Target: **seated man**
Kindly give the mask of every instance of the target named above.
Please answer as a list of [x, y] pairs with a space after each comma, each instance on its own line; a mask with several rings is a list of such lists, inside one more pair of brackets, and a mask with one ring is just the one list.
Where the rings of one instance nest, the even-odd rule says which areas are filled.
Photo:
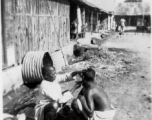
[[71, 106], [75, 113], [79, 116], [84, 120], [86, 119], [91, 120], [102, 120], [100, 119], [112, 120], [115, 114], [115, 108], [112, 106], [110, 101], [107, 95], [101, 87], [97, 85], [94, 81], [95, 76], [95, 72], [92, 68], [88, 68], [88, 69], [83, 71], [82, 74], [81, 79], [82, 77], [82, 83], [83, 87], [79, 94], [77, 99], [74, 99], [71, 105]]
[[35, 120], [53, 120], [57, 118], [58, 114], [57, 115], [58, 111], [62, 108], [63, 103], [65, 103], [71, 99], [73, 97], [71, 93], [75, 91], [80, 85], [76, 84], [71, 90], [71, 91], [64, 92], [64, 94], [62, 94], [61, 87], [59, 84], [59, 82], [65, 81], [72, 80], [72, 78], [79, 72], [73, 72], [69, 74], [61, 75], [56, 76], [55, 69], [54, 67], [47, 65], [49, 66], [44, 66], [42, 69], [42, 73], [44, 77], [44, 80], [42, 80], [41, 84], [38, 86], [39, 94], [37, 98], [37, 104], [35, 108]]

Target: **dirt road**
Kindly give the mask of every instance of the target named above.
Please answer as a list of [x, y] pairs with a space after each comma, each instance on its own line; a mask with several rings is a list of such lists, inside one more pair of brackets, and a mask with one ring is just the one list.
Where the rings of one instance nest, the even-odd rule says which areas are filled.
[[130, 74], [130, 77], [125, 77], [127, 76], [122, 77], [122, 79], [117, 80], [113, 83], [111, 83], [105, 87], [105, 91], [109, 93], [109, 96], [114, 104], [117, 108], [117, 113], [114, 120], [144, 120], [150, 120], [152, 119], [151, 110], [151, 63], [151, 53], [150, 34], [141, 34], [136, 35], [133, 33], [127, 33], [119, 39], [118, 40], [117, 36], [113, 36], [113, 38], [107, 41], [103, 46], [110, 47], [112, 47], [120, 49], [128, 49], [135, 52], [136, 56], [131, 60], [134, 65], [136, 65], [136, 69], [137, 69], [134, 73]]
[[[122, 61], [125, 63], [119, 64], [117, 64], [124, 67], [119, 67], [116, 65], [109, 66], [106, 62], [95, 62], [94, 66], [106, 66], [106, 67], [99, 67], [102, 68], [98, 72], [100, 75], [98, 82], [105, 90], [110, 98], [113, 105], [116, 107], [117, 111], [114, 120], [150, 120], [152, 119], [151, 108], [152, 97], [151, 92], [151, 43], [150, 39], [151, 35], [147, 33], [143, 35], [144, 34], [140, 33], [136, 36], [134, 32], [128, 32], [120, 38], [118, 40], [118, 36], [117, 33], [109, 38], [102, 46], [105, 47], [109, 48], [109, 50], [115, 53], [117, 57], [115, 57], [115, 61], [118, 57], [120, 53], [121, 54], [126, 57], [119, 57], [121, 58], [117, 61]], [[114, 75], [114, 77], [108, 77], [110, 76], [114, 73], [116, 73], [116, 70], [118, 70], [120, 74]], [[106, 78], [104, 77], [103, 76], [102, 72], [109, 73]], [[73, 83], [70, 83], [69, 86], [73, 86]], [[75, 93], [75, 97], [77, 95], [78, 91]], [[107, 71], [104, 70], [107, 66]], [[120, 70], [116, 69], [117, 68], [121, 68]], [[63, 90], [65, 87], [64, 86], [63, 84]], [[125, 70], [127, 72], [124, 72], [124, 68]]]

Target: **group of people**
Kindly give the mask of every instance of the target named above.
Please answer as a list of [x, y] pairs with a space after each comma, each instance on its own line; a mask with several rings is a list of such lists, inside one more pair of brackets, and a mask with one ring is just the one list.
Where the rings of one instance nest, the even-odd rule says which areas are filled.
[[[72, 108], [74, 113], [83, 120], [99, 120], [103, 119], [110, 120], [114, 117], [116, 111], [114, 107], [112, 105], [107, 95], [101, 87], [99, 86], [94, 82], [96, 73], [95, 74], [95, 70], [91, 68], [92, 67], [80, 71], [76, 71], [62, 75], [56, 75], [55, 68], [49, 65], [42, 68], [42, 71], [44, 78], [41, 83], [42, 84], [38, 85], [39, 95], [38, 94], [35, 110], [35, 120], [54, 120], [58, 118], [59, 112], [60, 110], [64, 109], [64, 105], [70, 100], [73, 99], [71, 104], [71, 108]], [[75, 82], [75, 84], [71, 90], [67, 90], [63, 92], [62, 93], [61, 87], [59, 83], [61, 82], [75, 80], [74, 76], [78, 75], [80, 80], [77, 82]], [[75, 90], [81, 87], [82, 85], [82, 88], [80, 92], [76, 98], [74, 98], [73, 94]]]

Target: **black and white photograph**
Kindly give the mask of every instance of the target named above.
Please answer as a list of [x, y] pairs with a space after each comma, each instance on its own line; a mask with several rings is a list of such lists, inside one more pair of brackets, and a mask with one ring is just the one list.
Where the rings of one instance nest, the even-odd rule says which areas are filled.
[[2, 58], [0, 62], [2, 67], [1, 76], [1, 93], [2, 99], [1, 104], [2, 120], [152, 120], [152, 107], [151, 52], [151, 0], [1, 0], [1, 23], [0, 27], [1, 37], [1, 54]]

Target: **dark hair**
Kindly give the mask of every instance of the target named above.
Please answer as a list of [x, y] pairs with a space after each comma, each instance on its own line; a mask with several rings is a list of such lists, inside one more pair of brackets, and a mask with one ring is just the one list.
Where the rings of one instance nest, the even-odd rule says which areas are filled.
[[50, 67], [56, 69], [51, 65], [45, 65], [44, 67], [43, 65], [42, 71], [42, 75], [45, 76], [47, 71], [48, 71]]
[[83, 76], [86, 81], [94, 81], [95, 74], [95, 70], [91, 69], [93, 68], [89, 68], [85, 70], [83, 70]]

